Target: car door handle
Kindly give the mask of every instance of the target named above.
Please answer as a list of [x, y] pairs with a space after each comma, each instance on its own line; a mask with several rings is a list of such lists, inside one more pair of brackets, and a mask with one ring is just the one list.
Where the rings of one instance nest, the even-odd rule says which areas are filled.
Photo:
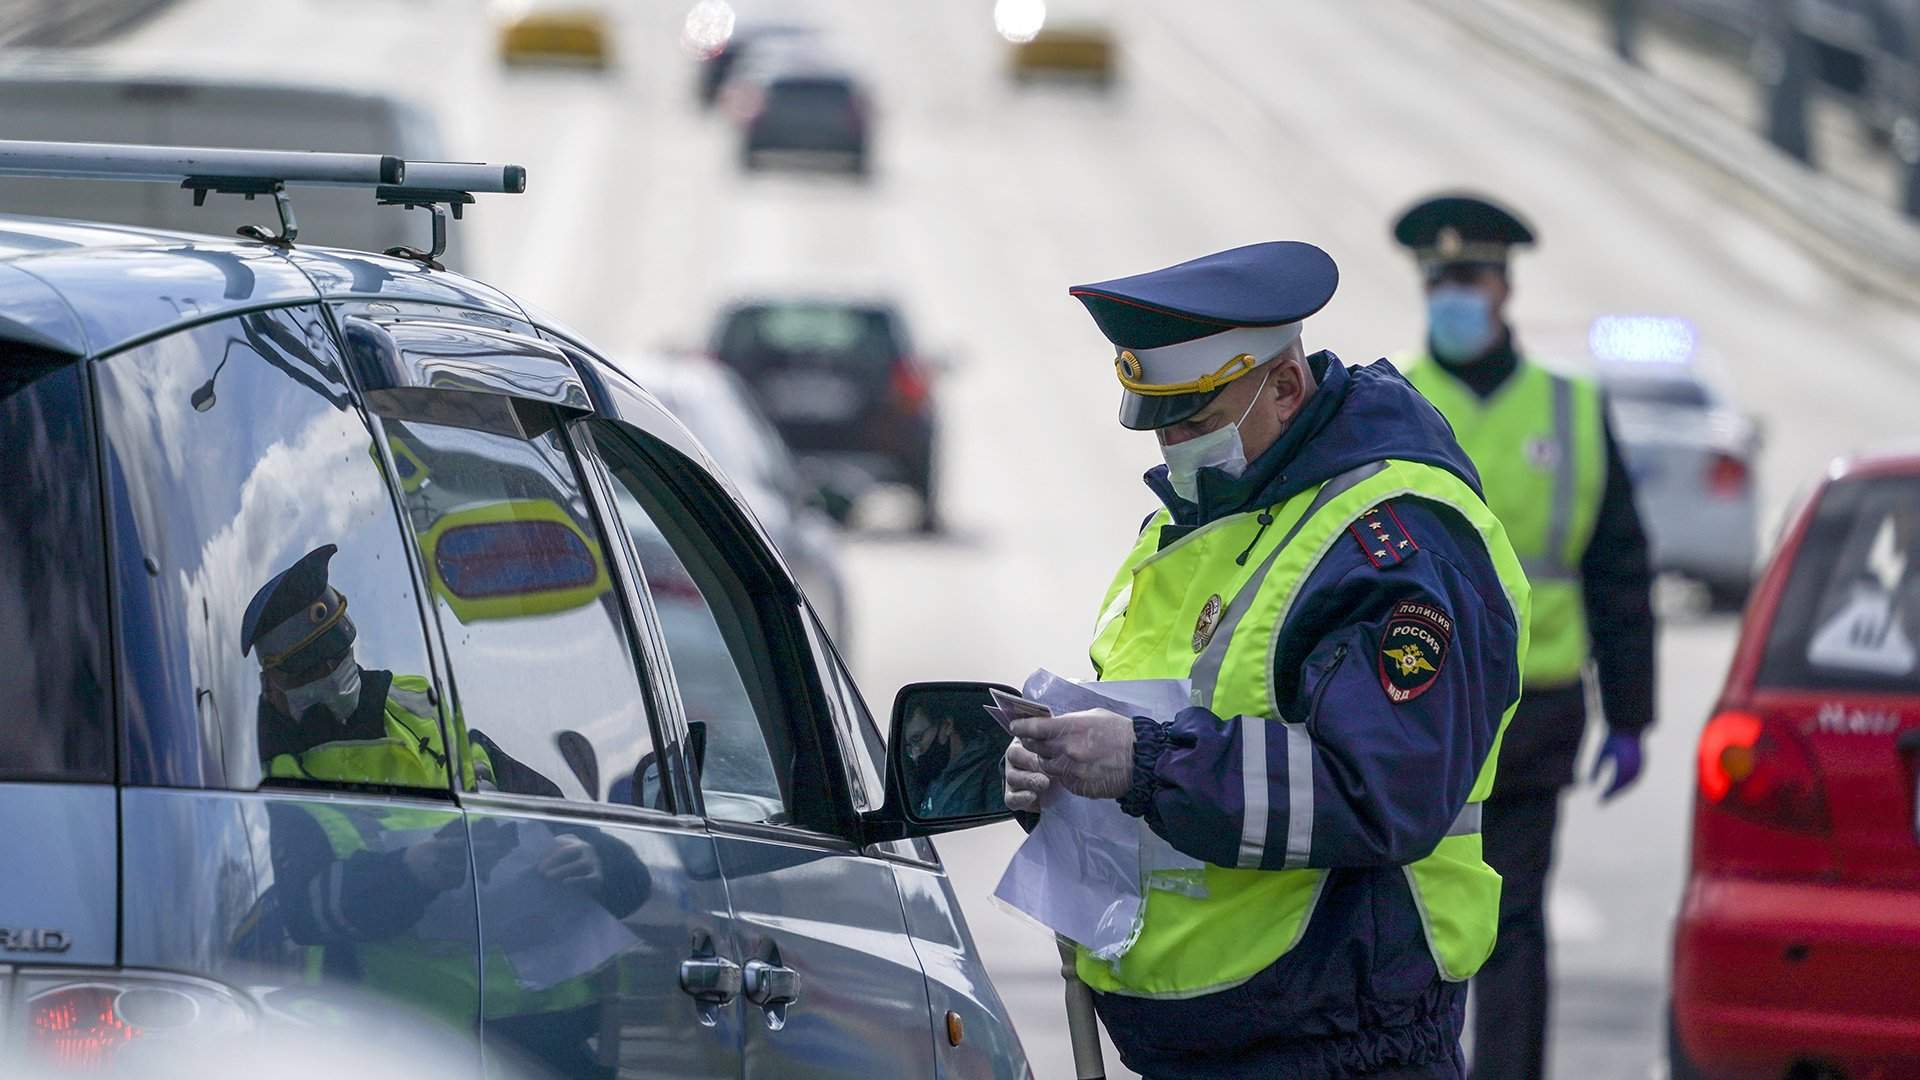
[[682, 990], [702, 1002], [725, 1005], [740, 994], [742, 986], [742, 972], [740, 966], [725, 957], [688, 957], [680, 966], [679, 980]]
[[746, 996], [755, 1003], [768, 1008], [795, 1003], [800, 995], [800, 974], [792, 968], [770, 964], [759, 960], [752, 960], [745, 967], [744, 980]]

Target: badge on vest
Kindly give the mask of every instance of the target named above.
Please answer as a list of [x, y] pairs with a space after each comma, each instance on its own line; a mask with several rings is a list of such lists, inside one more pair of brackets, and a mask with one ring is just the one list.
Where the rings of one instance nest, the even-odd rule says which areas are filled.
[[1538, 436], [1527, 440], [1523, 447], [1525, 457], [1534, 468], [1541, 471], [1550, 471], [1558, 465], [1560, 458], [1560, 448], [1553, 438], [1546, 436]]
[[1192, 648], [1195, 653], [1201, 653], [1212, 640], [1220, 622], [1222, 613], [1222, 602], [1219, 594], [1214, 594], [1205, 603], [1196, 623], [1192, 638]]
[[1450, 651], [1453, 624], [1450, 616], [1436, 605], [1415, 601], [1402, 601], [1392, 609], [1380, 638], [1378, 660], [1378, 671], [1382, 687], [1391, 701], [1398, 705], [1413, 700], [1428, 690], [1436, 681]]

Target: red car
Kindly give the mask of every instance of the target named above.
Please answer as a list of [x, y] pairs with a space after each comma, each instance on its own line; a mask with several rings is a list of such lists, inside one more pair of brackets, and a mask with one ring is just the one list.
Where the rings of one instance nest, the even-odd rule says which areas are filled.
[[1721, 699], [1700, 740], [1690, 872], [1674, 936], [1670, 1052], [1673, 1078], [1920, 1077], [1920, 577], [1920, 454], [1861, 459], [1836, 465], [1792, 520], [1752, 599]]

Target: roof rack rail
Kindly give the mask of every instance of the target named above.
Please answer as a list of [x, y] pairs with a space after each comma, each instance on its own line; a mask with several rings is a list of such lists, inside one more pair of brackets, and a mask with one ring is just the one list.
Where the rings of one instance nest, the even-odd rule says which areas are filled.
[[238, 229], [241, 236], [282, 247], [290, 247], [299, 231], [286, 186], [372, 187], [378, 204], [428, 208], [434, 215], [433, 244], [429, 251], [395, 247], [387, 252], [441, 268], [436, 258], [445, 252], [444, 206], [452, 206], [455, 218], [474, 193], [524, 193], [527, 173], [523, 166], [444, 162], [407, 162], [393, 155], [182, 147], [127, 144], [0, 140], [0, 177], [18, 177], [173, 182], [192, 192], [195, 205], [203, 205], [208, 192], [239, 194], [250, 200], [261, 194], [274, 197], [282, 228], [277, 235], [252, 224]]

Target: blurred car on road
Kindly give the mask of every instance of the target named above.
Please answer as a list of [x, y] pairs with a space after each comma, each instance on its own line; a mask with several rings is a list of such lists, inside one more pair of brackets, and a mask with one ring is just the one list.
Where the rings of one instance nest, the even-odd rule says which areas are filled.
[[[38, 54], [0, 59], [0, 139], [79, 141], [267, 149], [292, 146], [352, 153], [393, 153], [424, 160], [442, 158], [440, 130], [431, 113], [405, 98], [384, 92], [277, 80], [229, 78], [114, 63], [86, 56]], [[15, 213], [76, 218], [182, 231], [229, 231], [242, 222], [277, 227], [273, 200], [211, 195], [204, 206], [151, 184], [0, 177], [0, 207]], [[425, 246], [430, 234], [422, 216], [394, 206], [372, 206], [364, 193], [338, 189], [302, 191], [297, 213], [301, 240], [378, 252], [399, 245]]]
[[1608, 316], [1595, 320], [1588, 331], [1585, 352], [1609, 405], [1609, 422], [1634, 487], [1636, 503], [1648, 536], [1654, 572], [1680, 575], [1703, 584], [1714, 608], [1737, 610], [1746, 598], [1758, 559], [1758, 501], [1753, 471], [1761, 440], [1758, 422], [1738, 409], [1711, 375], [1710, 358], [1699, 349], [1694, 328], [1683, 320], [1643, 316]]
[[769, 43], [736, 67], [721, 95], [739, 130], [739, 166], [751, 172], [769, 163], [807, 167], [834, 167], [863, 178], [868, 170], [874, 115], [865, 89], [847, 67], [820, 52], [804, 38]]
[[[925, 777], [898, 734], [917, 691], [901, 690], [889, 750], [838, 652], [762, 528], [702, 444], [624, 369], [552, 319], [486, 284], [412, 260], [321, 247], [0, 214], [0, 638], [13, 672], [0, 686], [0, 866], [33, 869], [0, 876], [0, 1075], [189, 1075], [153, 1066], [170, 1049], [275, 1068], [308, 1065], [266, 1026], [284, 1020], [340, 1047], [381, 1035], [379, 1023], [442, 1036], [441, 1065], [465, 1076], [752, 1078], [1032, 1076], [929, 835], [1010, 818], [997, 792], [943, 822], [917, 813], [901, 774]], [[174, 154], [73, 144], [58, 151], [73, 176], [113, 169], [186, 201], [181, 181], [346, 183], [366, 201], [426, 163], [377, 157], [319, 168], [306, 154]], [[934, 715], [1006, 739], [984, 711], [985, 691]], [[7, 147], [0, 169], [53, 161], [47, 147]], [[380, 1001], [377, 1023], [337, 1005], [336, 994]]]
[[748, 388], [733, 371], [703, 356], [658, 353], [631, 355], [616, 361], [664, 404], [712, 454], [785, 557], [794, 577], [842, 650], [849, 648], [848, 606], [838, 550], [837, 527], [819, 503], [819, 489], [810, 489], [782, 437], [761, 411]]
[[841, 167], [854, 176], [866, 176], [870, 166], [872, 111], [865, 89], [850, 71], [807, 53], [784, 52], [776, 59], [756, 58], [748, 62], [727, 84], [725, 99], [741, 130], [740, 165], [745, 171], [757, 170], [770, 160], [800, 164], [823, 163]]
[[997, 31], [1010, 43], [1008, 62], [1010, 75], [1021, 84], [1038, 77], [1066, 75], [1084, 77], [1105, 88], [1117, 80], [1118, 46], [1114, 32], [1103, 17], [1091, 11], [1075, 11], [1039, 0], [999, 0], [993, 12]]
[[613, 60], [612, 31], [608, 14], [600, 5], [582, 0], [505, 0], [499, 5], [498, 54], [504, 65], [568, 64], [596, 68], [608, 67]]
[[919, 495], [921, 530], [937, 531], [940, 521], [935, 480], [937, 421], [932, 373], [915, 355], [903, 315], [887, 302], [792, 296], [740, 302], [725, 310], [717, 320], [710, 353], [740, 376], [813, 480], [851, 500], [877, 483], [903, 484]]
[[1920, 453], [1868, 457], [1836, 463], [1792, 518], [1748, 608], [1725, 686], [1699, 740], [1691, 860], [1673, 940], [1670, 1059], [1672, 1080], [1730, 1077], [1920, 1077], [1920, 833]]

